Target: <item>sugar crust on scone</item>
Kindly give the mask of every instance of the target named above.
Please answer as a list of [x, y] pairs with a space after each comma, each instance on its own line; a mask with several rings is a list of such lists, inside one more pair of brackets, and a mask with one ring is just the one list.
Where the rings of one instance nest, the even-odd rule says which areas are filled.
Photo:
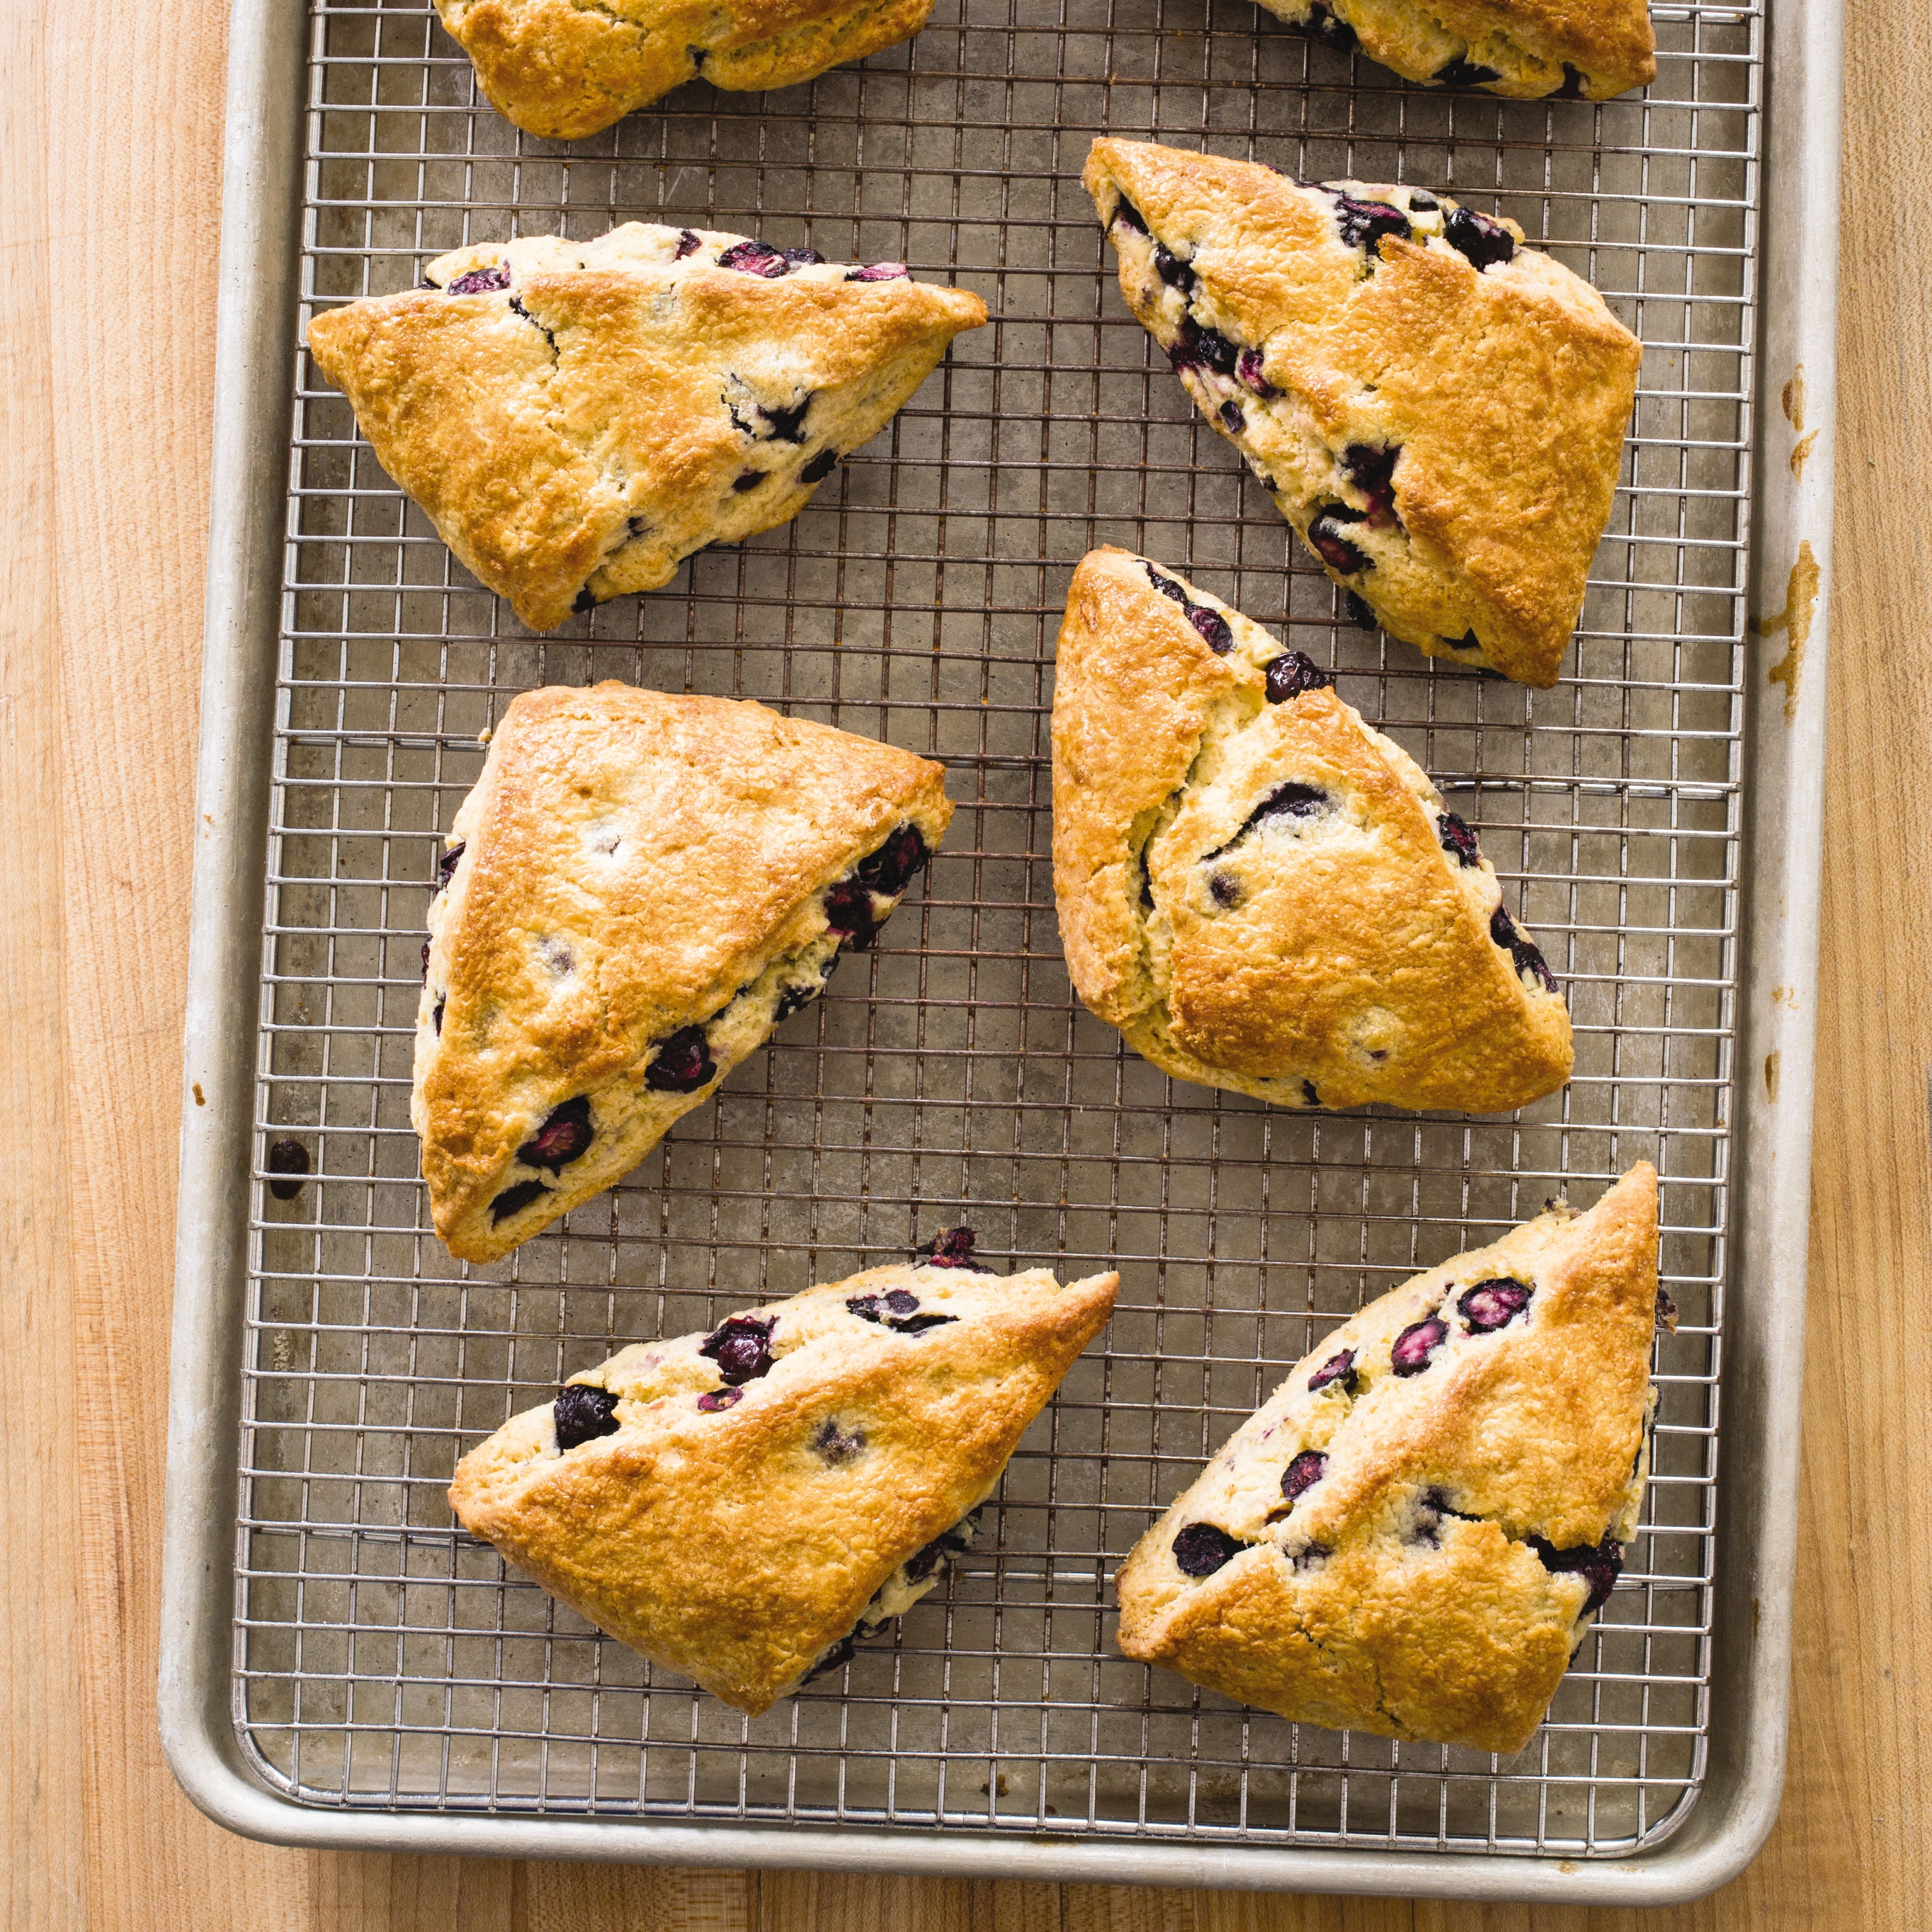
[[631, 223], [589, 243], [543, 236], [468, 247], [432, 262], [422, 289], [352, 302], [312, 319], [308, 344], [322, 373], [344, 393], [383, 468], [428, 513], [458, 560], [535, 629], [550, 629], [598, 601], [664, 585], [693, 552], [776, 526], [796, 516], [838, 462], [878, 433], [939, 363], [954, 335], [986, 322], [986, 305], [969, 291], [913, 281], [902, 263], [844, 266], [723, 232]]
[[745, 701], [663, 694], [614, 682], [526, 692], [513, 701], [494, 734], [483, 772], [453, 822], [429, 915], [430, 944], [417, 1022], [412, 1109], [436, 1232], [460, 1258], [491, 1262], [622, 1177], [786, 1018], [817, 997], [844, 950], [868, 946], [950, 823], [943, 766], [895, 748]]
[[485, 96], [512, 124], [547, 139], [574, 140], [596, 133], [686, 82], [700, 76], [726, 91], [766, 91], [804, 82], [836, 65], [858, 60], [910, 38], [924, 26], [934, 0], [734, 0], [732, 5], [668, 4], [668, 0], [607, 0], [593, 7], [575, 0], [436, 0], [442, 25], [470, 58]]
[[1306, 1357], [1132, 1551], [1117, 1578], [1123, 1652], [1291, 1720], [1509, 1754], [1528, 1742], [1636, 1536], [1648, 1473], [1651, 1340], [1658, 1314], [1656, 1176], [1640, 1162], [1587, 1214], [1574, 1220], [1560, 1204], [1485, 1249], [1432, 1268], [1371, 1304]]
[[1547, 0], [1262, 0], [1279, 19], [1340, 52], [1358, 50], [1413, 82], [1480, 90], [1507, 98], [1606, 100], [1650, 83], [1656, 77], [1655, 37], [1646, 0], [1594, 0], [1586, 7]]
[[1052, 723], [1054, 886], [1064, 948], [1074, 986], [1087, 1006], [1163, 1071], [1290, 1107], [1388, 1105], [1488, 1112], [1518, 1107], [1561, 1086], [1574, 1064], [1569, 1017], [1533, 940], [1508, 917], [1495, 872], [1419, 766], [1327, 687], [1334, 680], [1258, 625], [1162, 564], [1111, 548], [1090, 553], [1076, 571], [1059, 638]]
[[1083, 177], [1117, 255], [1121, 292], [1216, 429], [1232, 442], [1327, 572], [1392, 635], [1426, 652], [1541, 687], [1552, 685], [1582, 609], [1590, 561], [1610, 518], [1642, 351], [1590, 284], [1546, 254], [1521, 246], [1521, 230], [1411, 186], [1294, 183], [1266, 165], [1104, 138], [1094, 142]]
[[754, 1714], [797, 1687], [858, 1625], [900, 1612], [938, 1577], [914, 1560], [970, 1514], [993, 1490], [1022, 1434], [1111, 1313], [1118, 1280], [1112, 1272], [1063, 1286], [1044, 1268], [1006, 1277], [933, 1264], [880, 1268], [739, 1314], [706, 1335], [628, 1347], [569, 1384], [604, 1393], [603, 1433], [560, 1450], [554, 1402], [520, 1414], [457, 1466], [449, 1501], [464, 1525], [605, 1631]]

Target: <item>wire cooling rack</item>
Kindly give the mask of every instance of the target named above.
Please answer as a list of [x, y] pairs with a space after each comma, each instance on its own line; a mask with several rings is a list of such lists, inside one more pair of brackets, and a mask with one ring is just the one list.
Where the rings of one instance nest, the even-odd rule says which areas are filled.
[[[410, 286], [442, 250], [514, 234], [590, 235], [637, 218], [757, 232], [835, 259], [900, 259], [982, 292], [994, 319], [796, 521], [547, 638], [480, 592], [364, 446], [345, 404], [303, 360], [297, 370], [262, 998], [233, 1717], [251, 1765], [275, 1789], [314, 1806], [900, 1825], [1125, 1838], [1626, 1853], [1682, 1823], [1704, 1768], [1730, 1120], [1760, 18], [1755, 9], [1661, 8], [1660, 76], [1646, 96], [1606, 104], [1506, 103], [1408, 88], [1229, 0], [945, 0], [910, 44], [772, 98], [702, 86], [569, 146], [520, 137], [477, 94], [466, 63], [422, 4], [314, 6], [301, 295], [305, 310]], [[1644, 1532], [1546, 1723], [1509, 1760], [1295, 1727], [1128, 1662], [1113, 1652], [1108, 1577], [1155, 1512], [1326, 1331], [1410, 1272], [1493, 1238], [1566, 1186], [1581, 1204], [1639, 1156], [1658, 1162], [1666, 1278], [1683, 1319], [1658, 1344], [1660, 1406]], [[1067, 579], [1090, 546], [1118, 542], [1185, 569], [1332, 665], [1342, 692], [1454, 794], [1504, 878], [1507, 902], [1538, 934], [1576, 1022], [1576, 1077], [1562, 1094], [1510, 1119], [1274, 1112], [1240, 1096], [1168, 1082], [1090, 1018], [1070, 992], [1050, 893], [1048, 724], [1053, 642]], [[946, 847], [879, 949], [854, 962], [620, 1186], [488, 1270], [448, 1258], [430, 1232], [407, 1123], [420, 948], [440, 835], [481, 766], [478, 735], [518, 690], [614, 676], [664, 688], [752, 698], [944, 759], [958, 812]], [[1120, 303], [1078, 172], [1102, 130], [1265, 159], [1301, 176], [1427, 183], [1514, 217], [1603, 290], [1646, 348], [1634, 435], [1562, 683], [1546, 694], [1436, 664], [1344, 623], [1334, 594]], [[587, 1627], [454, 1528], [443, 1498], [454, 1463], [566, 1376], [635, 1338], [682, 1332], [760, 1298], [904, 1255], [961, 1221], [1013, 1267], [1118, 1265], [1120, 1310], [1009, 1471], [965, 1571], [842, 1671], [754, 1721]], [[293, 1139], [314, 1172], [286, 1200], [271, 1192], [269, 1149]]]

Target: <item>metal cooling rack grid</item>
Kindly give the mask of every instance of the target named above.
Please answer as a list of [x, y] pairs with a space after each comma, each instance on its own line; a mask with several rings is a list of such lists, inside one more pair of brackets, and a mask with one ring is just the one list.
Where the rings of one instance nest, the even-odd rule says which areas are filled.
[[[1641, 102], [1517, 105], [1408, 91], [1236, 8], [1075, 0], [1046, 21], [967, 0], [906, 47], [768, 101], [695, 88], [567, 151], [522, 138], [476, 100], [469, 68], [419, 6], [314, 9], [303, 299], [311, 304], [409, 285], [441, 249], [520, 231], [593, 235], [621, 218], [698, 220], [974, 286], [997, 316], [792, 524], [538, 640], [469, 583], [304, 364], [297, 388], [260, 1057], [262, 1144], [292, 1129], [320, 1172], [291, 1204], [258, 1190], [238, 1562], [235, 1719], [259, 1773], [304, 1802], [339, 1806], [960, 1825], [1136, 1836], [1612, 1854], [1681, 1824], [1702, 1778], [1730, 1114], [1760, 21], [1747, 9], [1660, 14], [1660, 79]], [[1105, 1580], [1158, 1508], [1321, 1334], [1413, 1270], [1492, 1236], [1569, 1180], [1582, 1198], [1641, 1154], [1664, 1175], [1665, 1276], [1685, 1318], [1660, 1346], [1657, 1478], [1625, 1579], [1530, 1750], [1513, 1760], [1286, 1726], [1112, 1654]], [[1156, 1076], [1072, 998], [1052, 916], [1046, 751], [1052, 641], [1072, 562], [1106, 540], [1172, 561], [1339, 668], [1345, 694], [1452, 790], [1565, 982], [1578, 1030], [1578, 1078], [1517, 1120], [1282, 1114]], [[885, 939], [616, 1191], [487, 1273], [453, 1264], [427, 1232], [406, 1103], [421, 938], [437, 840], [482, 763], [475, 738], [518, 688], [604, 676], [763, 699], [946, 759], [959, 812], [946, 848]], [[1648, 345], [1636, 436], [1565, 682], [1544, 694], [1473, 676], [1336, 625], [1335, 599], [1118, 304], [1077, 170], [1102, 129], [1258, 154], [1303, 176], [1423, 180], [1504, 209], [1596, 281]], [[967, 1572], [843, 1672], [755, 1723], [664, 1682], [453, 1531], [441, 1492], [462, 1450], [610, 1348], [895, 1255], [962, 1218], [997, 1259], [1123, 1270], [1120, 1312], [1027, 1439]]]

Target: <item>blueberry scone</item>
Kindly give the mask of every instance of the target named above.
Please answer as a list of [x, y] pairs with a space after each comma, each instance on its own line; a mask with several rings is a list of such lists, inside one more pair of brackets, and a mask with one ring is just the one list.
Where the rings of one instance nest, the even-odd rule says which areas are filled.
[[493, 105], [515, 125], [547, 139], [576, 140], [597, 132], [683, 83], [700, 76], [728, 91], [764, 91], [804, 82], [836, 65], [858, 60], [911, 37], [925, 24], [934, 0], [734, 0], [735, 4], [673, 4], [667, 0], [604, 0], [594, 6], [575, 0], [436, 0], [442, 25], [471, 59], [482, 89]]
[[1426, 652], [1538, 686], [1552, 686], [1582, 606], [1588, 568], [1612, 508], [1642, 350], [1589, 284], [1546, 254], [1522, 247], [1522, 231], [1416, 188], [1293, 182], [1268, 166], [1120, 140], [1096, 141], [1083, 177], [1117, 254], [1122, 293], [1214, 425], [1232, 442], [1334, 580], [1349, 592], [1352, 615]]
[[462, 1524], [592, 1622], [651, 1659], [754, 1715], [851, 1653], [852, 1641], [910, 1608], [972, 1538], [975, 1512], [996, 1486], [1023, 1432], [1110, 1315], [1118, 1280], [1111, 1272], [1063, 1286], [1044, 1268], [998, 1278], [974, 1262], [970, 1231], [955, 1230], [918, 1264], [882, 1267], [731, 1316], [710, 1334], [629, 1348], [571, 1380], [554, 1402], [517, 1416], [458, 1464], [448, 1496]]
[[950, 817], [941, 765], [819, 724], [783, 717], [754, 702], [664, 694], [608, 682], [588, 689], [549, 688], [519, 695], [495, 730], [482, 776], [457, 813], [440, 866], [416, 1030], [412, 1109], [436, 1232], [459, 1258], [491, 1262], [620, 1178], [782, 1022], [818, 997], [844, 952], [864, 950], [942, 838]]
[[1054, 886], [1065, 955], [1074, 986], [1087, 1006], [1163, 1072], [1292, 1107], [1365, 1105], [1504, 1112], [1552, 1092], [1568, 1078], [1573, 1061], [1570, 1018], [1539, 949], [1502, 906], [1501, 886], [1474, 836], [1412, 759], [1336, 694], [1331, 676], [1246, 617], [1162, 566], [1118, 549], [1090, 552], [1075, 572], [1058, 644], [1052, 723]]
[[1528, 1742], [1594, 1617], [1607, 1600], [1639, 1522], [1648, 1467], [1651, 1338], [1658, 1313], [1656, 1174], [1640, 1162], [1587, 1214], [1574, 1220], [1560, 1204], [1487, 1249], [1450, 1260], [1372, 1302], [1306, 1358], [1132, 1551], [1117, 1579], [1123, 1652], [1297, 1721], [1510, 1754]]
[[1552, 6], [1545, 0], [1432, 0], [1426, 9], [1408, 0], [1262, 0], [1280, 19], [1340, 52], [1360, 51], [1411, 82], [1483, 91], [1513, 98], [1582, 98], [1602, 100], [1650, 83], [1656, 76], [1655, 38], [1646, 0], [1590, 0], [1588, 5]]
[[392, 478], [423, 507], [460, 562], [539, 631], [608, 598], [662, 586], [684, 558], [712, 543], [736, 542], [791, 519], [842, 459], [880, 430], [941, 360], [953, 335], [986, 322], [985, 304], [970, 292], [914, 282], [900, 262], [850, 267], [728, 234], [633, 223], [586, 244], [542, 237], [469, 247], [436, 260], [418, 290], [352, 302], [313, 319], [308, 342], [319, 368], [348, 397], [361, 429]]

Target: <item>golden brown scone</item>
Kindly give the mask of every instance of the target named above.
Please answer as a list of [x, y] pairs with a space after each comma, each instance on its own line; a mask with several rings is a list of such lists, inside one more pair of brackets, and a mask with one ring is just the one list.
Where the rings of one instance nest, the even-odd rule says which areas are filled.
[[1656, 1174], [1641, 1162], [1580, 1219], [1559, 1204], [1489, 1248], [1432, 1268], [1371, 1304], [1308, 1355], [1130, 1554], [1117, 1579], [1123, 1652], [1297, 1721], [1512, 1754], [1528, 1742], [1589, 1623], [1608, 1596], [1638, 1526], [1648, 1468], [1650, 1340], [1658, 1312]]
[[1472, 834], [1409, 757], [1334, 694], [1332, 676], [1241, 614], [1148, 560], [1110, 548], [1090, 553], [1075, 572], [1058, 644], [1052, 726], [1054, 890], [1069, 973], [1084, 1004], [1164, 1072], [1289, 1106], [1387, 1105], [1498, 1112], [1526, 1104], [1563, 1084], [1573, 1066], [1570, 1020], [1539, 950], [1502, 908], [1501, 886]]
[[1083, 177], [1117, 253], [1122, 292], [1216, 428], [1229, 438], [1334, 580], [1352, 593], [1351, 614], [1425, 651], [1542, 687], [1552, 685], [1582, 609], [1589, 564], [1611, 510], [1642, 350], [1589, 284], [1544, 254], [1519, 247], [1522, 232], [1414, 188], [1292, 182], [1266, 166], [1105, 138], [1094, 142]]
[[727, 8], [709, 1], [680, 6], [664, 0], [602, 0], [594, 7], [575, 0], [436, 0], [443, 26], [472, 60], [482, 89], [496, 109], [518, 127], [547, 139], [572, 140], [591, 135], [699, 75], [724, 90], [762, 91], [796, 84], [909, 38], [926, 23], [933, 0], [875, 0], [855, 6], [846, 0], [738, 0]]
[[430, 912], [425, 978], [417, 1022], [412, 1108], [436, 1231], [456, 1256], [494, 1261], [625, 1174], [783, 1020], [818, 996], [843, 950], [863, 950], [943, 837], [951, 814], [941, 766], [890, 746], [743, 701], [667, 694], [607, 682], [586, 690], [549, 687], [519, 695], [496, 729], [482, 776], [454, 819]]
[[1431, 0], [1426, 10], [1411, 0], [1262, 0], [1280, 19], [1340, 52], [1360, 51], [1411, 82], [1483, 90], [1508, 98], [1609, 99], [1654, 80], [1655, 38], [1645, 0], [1595, 0], [1581, 6], [1570, 0]]
[[942, 1564], [971, 1539], [970, 1514], [993, 1490], [1022, 1434], [1111, 1312], [1118, 1279], [1112, 1273], [1063, 1286], [1044, 1268], [1002, 1279], [977, 1268], [970, 1229], [940, 1237], [934, 1261], [882, 1268], [731, 1317], [710, 1334], [629, 1348], [568, 1383], [556, 1401], [518, 1415], [458, 1464], [448, 1496], [463, 1525], [610, 1634], [754, 1715], [850, 1650], [850, 1639], [899, 1614], [938, 1581]]
[[351, 303], [311, 320], [308, 343], [320, 368], [345, 394], [384, 469], [422, 506], [461, 562], [539, 631], [605, 598], [666, 584], [684, 558], [712, 543], [735, 542], [794, 518], [838, 461], [880, 430], [940, 361], [953, 335], [987, 319], [977, 296], [912, 281], [898, 262], [851, 268], [728, 234], [630, 224], [588, 244], [540, 237], [467, 248], [432, 262], [424, 288]]

